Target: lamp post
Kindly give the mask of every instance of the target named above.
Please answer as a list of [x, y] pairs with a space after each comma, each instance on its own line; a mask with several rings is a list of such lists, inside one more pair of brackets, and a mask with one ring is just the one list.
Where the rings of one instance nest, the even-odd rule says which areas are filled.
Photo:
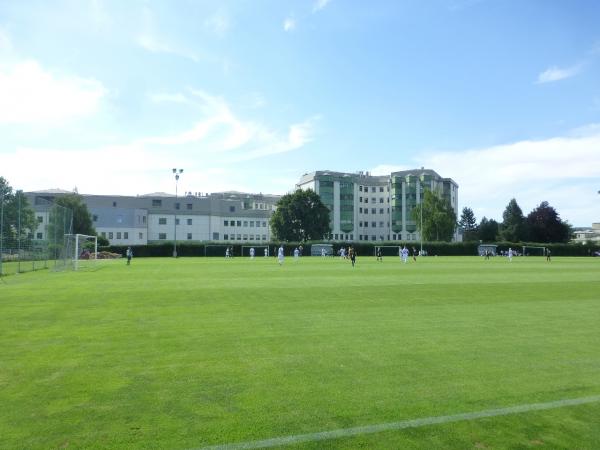
[[422, 185], [420, 181], [419, 185], [420, 197], [421, 208], [420, 206], [420, 255], [424, 254], [423, 253], [423, 194]]
[[181, 173], [183, 173], [183, 169], [179, 169], [173, 168], [172, 171], [175, 177], [176, 191], [175, 203], [174, 208], [175, 213], [174, 216], [174, 242], [173, 257], [177, 259], [177, 236], [176, 232], [177, 222], [177, 210], [178, 188], [178, 181]]

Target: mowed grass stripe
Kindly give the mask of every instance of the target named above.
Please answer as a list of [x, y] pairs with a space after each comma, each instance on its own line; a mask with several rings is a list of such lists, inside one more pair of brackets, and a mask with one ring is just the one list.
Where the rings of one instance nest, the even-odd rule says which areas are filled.
[[[366, 423], [389, 423], [400, 417], [436, 417], [459, 412], [593, 395], [600, 391], [599, 277], [597, 259], [556, 259], [549, 265], [541, 258], [484, 261], [477, 258], [428, 258], [404, 265], [389, 257], [382, 262], [360, 257], [356, 268], [338, 259], [306, 258], [296, 263], [288, 257], [282, 268], [271, 258], [225, 260], [220, 258], [135, 259], [129, 268], [120, 260], [93, 272], [59, 274], [43, 272], [8, 277], [0, 287], [0, 403], [7, 406], [0, 415], [0, 448], [45, 448], [69, 443], [76, 447], [121, 448], [183, 448], [356, 427]], [[384, 448], [389, 441], [385, 432], [374, 443]], [[568, 423], [571, 412], [565, 411], [555, 421]]]

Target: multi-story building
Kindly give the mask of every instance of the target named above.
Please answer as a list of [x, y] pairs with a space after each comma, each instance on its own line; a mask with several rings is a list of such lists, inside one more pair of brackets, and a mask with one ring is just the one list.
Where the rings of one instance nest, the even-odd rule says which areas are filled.
[[[164, 193], [159, 193], [137, 196], [81, 195], [91, 215], [96, 231], [113, 245], [138, 245], [168, 241], [198, 241], [263, 243], [271, 240], [269, 219], [280, 196], [234, 192], [203, 194], [190, 192], [178, 197]], [[39, 225], [33, 236], [37, 239], [46, 239], [47, 228], [50, 212], [49, 202], [70, 192], [59, 190], [49, 190], [26, 193], [36, 213]]]
[[347, 173], [328, 171], [318, 171], [303, 175], [296, 187], [303, 189], [311, 189], [318, 193], [322, 201], [330, 210], [332, 234], [331, 239], [335, 241], [415, 241], [421, 239], [417, 230], [417, 220], [412, 213], [413, 208], [420, 203], [426, 190], [438, 191], [449, 203], [458, 216], [458, 186], [451, 178], [444, 178], [432, 170], [422, 168], [413, 170], [395, 172], [384, 176], [372, 176], [369, 172]]

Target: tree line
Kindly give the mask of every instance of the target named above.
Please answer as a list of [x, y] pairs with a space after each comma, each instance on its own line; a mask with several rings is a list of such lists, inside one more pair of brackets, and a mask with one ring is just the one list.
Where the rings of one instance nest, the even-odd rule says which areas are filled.
[[572, 227], [568, 222], [561, 219], [558, 213], [547, 201], [543, 201], [525, 217], [515, 198], [512, 198], [503, 212], [503, 221], [499, 223], [493, 219], [488, 219], [484, 216], [478, 225], [472, 208], [464, 207], [458, 225], [463, 229], [463, 240], [468, 241], [480, 240], [486, 242], [502, 241], [513, 242], [565, 243], [569, 242], [573, 232]]

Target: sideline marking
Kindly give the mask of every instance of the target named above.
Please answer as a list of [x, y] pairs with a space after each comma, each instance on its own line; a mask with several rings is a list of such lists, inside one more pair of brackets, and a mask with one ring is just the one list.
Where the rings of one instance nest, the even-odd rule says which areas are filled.
[[266, 448], [300, 443], [321, 441], [376, 433], [393, 430], [397, 430], [476, 419], [501, 416], [526, 412], [554, 409], [563, 407], [600, 402], [600, 395], [541, 403], [526, 404], [503, 408], [484, 410], [476, 412], [431, 417], [387, 423], [348, 428], [319, 432], [279, 437], [261, 440], [234, 443], [203, 447], [199, 450], [240, 450]]

